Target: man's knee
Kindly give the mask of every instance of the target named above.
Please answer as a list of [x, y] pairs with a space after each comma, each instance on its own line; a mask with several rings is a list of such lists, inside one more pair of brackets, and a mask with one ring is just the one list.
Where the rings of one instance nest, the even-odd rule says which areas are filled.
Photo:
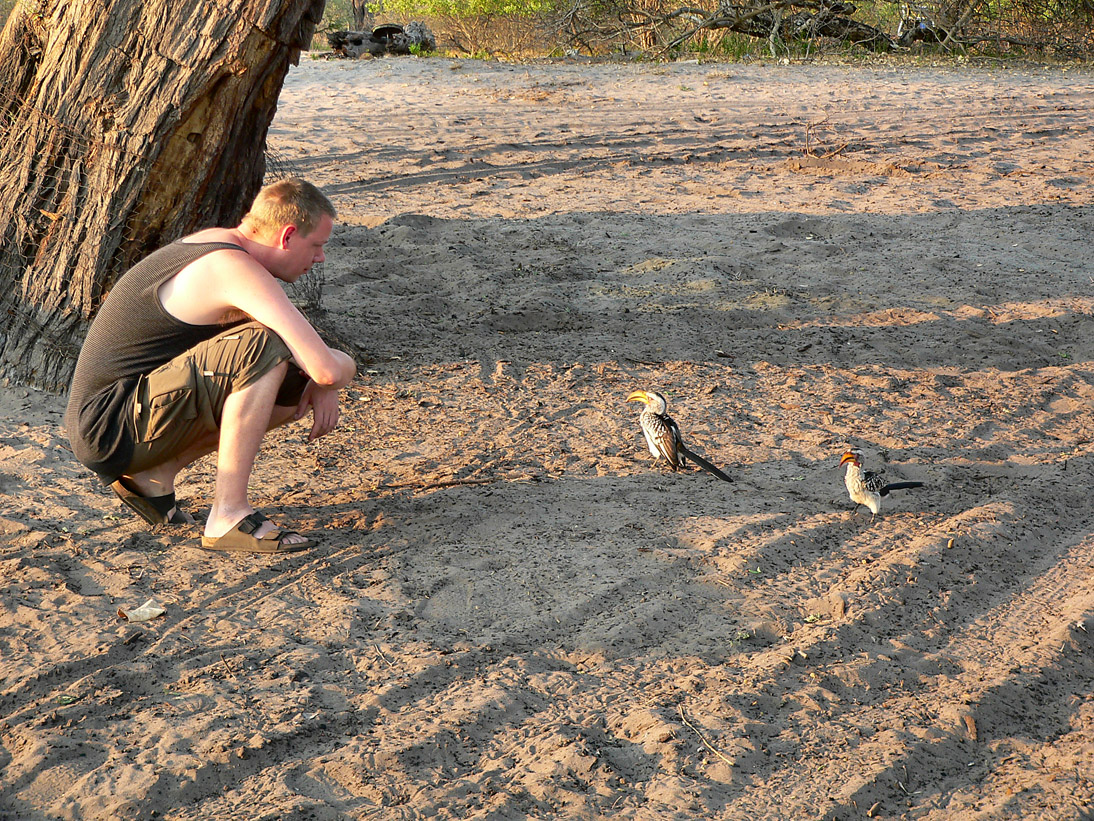
[[275, 401], [275, 405], [296, 407], [302, 399], [304, 390], [309, 380], [308, 376], [291, 358], [291, 352], [277, 333], [256, 322], [243, 326], [242, 333], [251, 337], [250, 343], [244, 346], [247, 352], [246, 362], [252, 373], [244, 376], [239, 381], [246, 383], [236, 388], [237, 390], [260, 379], [266, 378], [277, 380], [280, 386]]
[[[291, 353], [284, 341], [274, 332], [257, 322], [249, 322], [231, 328], [200, 344], [190, 352], [191, 359], [215, 404], [219, 404], [227, 395], [244, 390], [269, 375], [273, 378], [283, 377], [286, 367], [284, 363], [291, 358]], [[278, 377], [270, 375], [277, 369]]]
[[219, 429], [226, 401], [229, 396], [267, 378], [277, 382], [277, 403], [297, 406], [307, 379], [301, 384], [298, 376], [288, 378], [299, 370], [291, 361], [291, 352], [277, 334], [259, 323], [251, 322], [229, 329], [202, 343], [141, 379], [134, 404], [134, 429], [137, 445], [148, 445], [147, 458], [162, 460], [191, 447], [193, 443]]

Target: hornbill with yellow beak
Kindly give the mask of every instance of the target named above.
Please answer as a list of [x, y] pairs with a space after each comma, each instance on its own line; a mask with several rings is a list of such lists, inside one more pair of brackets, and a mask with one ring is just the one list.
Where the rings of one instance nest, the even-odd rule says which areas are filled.
[[663, 395], [657, 392], [637, 390], [629, 395], [627, 401], [640, 401], [646, 404], [639, 417], [640, 425], [650, 452], [655, 459], [664, 459], [674, 471], [681, 468], [688, 458], [701, 468], [726, 482], [733, 482], [729, 476], [702, 457], [693, 452], [683, 443], [679, 428], [675, 421], [667, 415], [667, 404]]
[[847, 465], [844, 481], [851, 500], [858, 505], [863, 505], [869, 508], [874, 516], [880, 511], [881, 498], [887, 496], [892, 490], [919, 488], [925, 483], [913, 481], [906, 482], [886, 483], [883, 472], [863, 471], [862, 466], [863, 451], [853, 448], [848, 450], [842, 455], [840, 466]]

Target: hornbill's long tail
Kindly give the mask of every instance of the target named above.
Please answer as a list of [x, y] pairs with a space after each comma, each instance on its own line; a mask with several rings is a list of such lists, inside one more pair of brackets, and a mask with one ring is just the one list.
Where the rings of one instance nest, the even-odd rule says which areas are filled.
[[923, 482], [913, 481], [890, 483], [885, 485], [878, 490], [879, 495], [883, 497], [888, 495], [890, 491], [896, 490], [917, 488], [925, 486]]
[[678, 448], [681, 453], [700, 467], [723, 481], [732, 482], [732, 478], [708, 461], [689, 449], [680, 441]]

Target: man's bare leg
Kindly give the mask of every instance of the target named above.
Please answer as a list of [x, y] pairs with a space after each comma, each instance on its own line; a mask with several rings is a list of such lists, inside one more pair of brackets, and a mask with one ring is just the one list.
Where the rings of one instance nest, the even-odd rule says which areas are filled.
[[[192, 444], [185, 450], [166, 461], [142, 471], [121, 476], [127, 486], [146, 497], [162, 496], [175, 491], [175, 479], [179, 472], [203, 457], [217, 450], [220, 442], [220, 431], [210, 431]], [[296, 407], [274, 405], [268, 425], [268, 431], [294, 420]], [[181, 511], [182, 515], [188, 519], [188, 523], [194, 523], [194, 518], [185, 511]], [[168, 514], [168, 519], [174, 514], [177, 508], [173, 508]]]
[[[137, 473], [123, 475], [125, 483], [142, 495], [149, 496], [159, 496], [174, 492], [175, 488], [174, 484], [177, 474], [201, 458], [217, 450], [219, 443], [219, 431], [212, 431], [178, 455], [163, 463]], [[290, 407], [274, 406], [269, 431], [294, 420], [295, 406]]]
[[[218, 435], [215, 431], [210, 433], [170, 460], [143, 471], [122, 475], [122, 479], [127, 486], [141, 495], [147, 497], [161, 496], [175, 492], [174, 481], [178, 473], [184, 468], [216, 449], [218, 442]], [[195, 521], [192, 515], [184, 511], [179, 511], [186, 520], [185, 524], [191, 524]], [[177, 510], [177, 506], [168, 511], [167, 518], [171, 518]]]
[[[294, 409], [275, 406], [275, 401], [289, 364], [284, 362], [244, 389], [230, 394], [225, 401], [221, 419], [214, 500], [204, 530], [205, 535], [214, 538], [224, 535], [254, 510], [248, 499], [248, 482], [262, 441], [268, 430], [289, 420]], [[252, 534], [258, 539], [277, 527], [272, 522], [265, 522]], [[285, 536], [285, 544], [291, 544], [306, 541], [305, 536]]]

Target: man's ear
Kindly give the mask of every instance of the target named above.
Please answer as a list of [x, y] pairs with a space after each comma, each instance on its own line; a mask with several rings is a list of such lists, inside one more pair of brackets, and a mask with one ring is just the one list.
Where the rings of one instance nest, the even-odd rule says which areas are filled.
[[295, 225], [289, 224], [281, 228], [277, 235], [277, 247], [281, 250], [287, 250], [289, 240], [298, 230]]

